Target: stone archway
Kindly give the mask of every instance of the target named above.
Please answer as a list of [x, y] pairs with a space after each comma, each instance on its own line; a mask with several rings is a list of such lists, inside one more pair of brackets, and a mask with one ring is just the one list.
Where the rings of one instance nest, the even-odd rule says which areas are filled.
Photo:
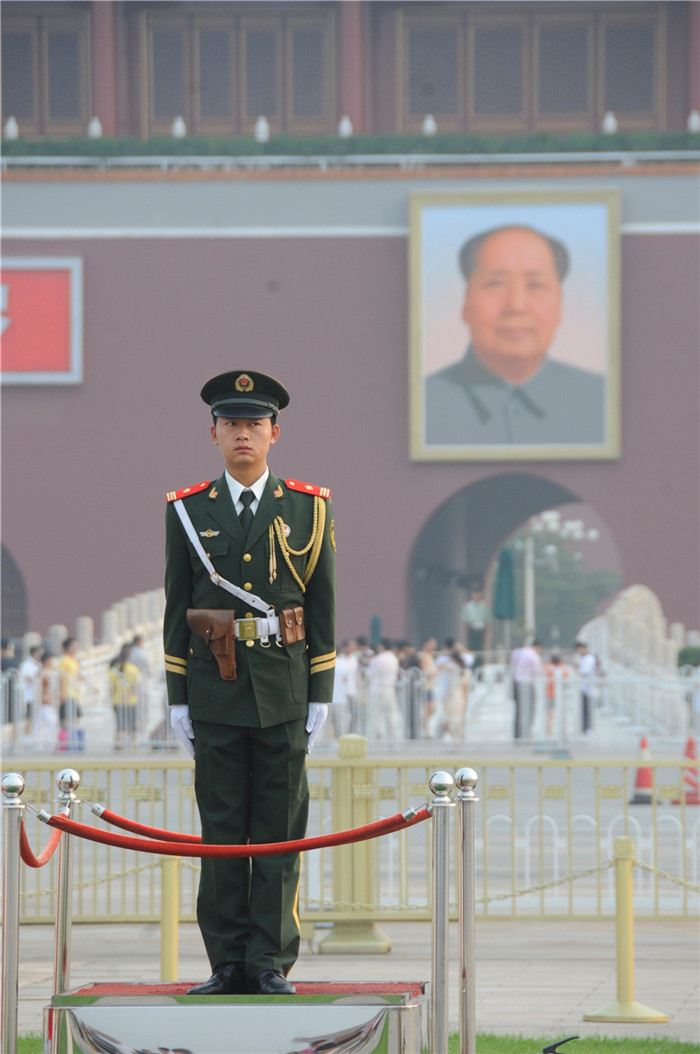
[[409, 564], [409, 639], [418, 643], [431, 635], [441, 640], [460, 635], [460, 614], [469, 589], [477, 582], [485, 582], [488, 571], [506, 540], [530, 517], [546, 509], [579, 503], [583, 500], [570, 490], [547, 479], [523, 473], [506, 473], [491, 476], [460, 490], [435, 510], [423, 527], [414, 544]]

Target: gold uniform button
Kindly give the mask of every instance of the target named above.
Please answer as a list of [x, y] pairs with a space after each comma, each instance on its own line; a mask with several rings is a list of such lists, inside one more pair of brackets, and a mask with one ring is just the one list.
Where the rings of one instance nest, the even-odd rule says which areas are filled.
[[193, 649], [191, 648], [190, 647], [189, 652], [192, 656], [194, 653]]
[[[249, 590], [253, 589], [252, 588], [252, 583], [250, 582], [245, 582], [244, 585], [244, 589]], [[250, 616], [245, 616], [248, 617], [252, 617]]]
[[249, 562], [253, 559], [250, 553], [244, 553], [243, 558], [244, 562]]
[[250, 648], [254, 647], [254, 643], [256, 643], [252, 640], [248, 640], [247, 642], [246, 640], [246, 645], [249, 649]]
[[246, 612], [245, 617], [246, 619], [250, 619], [254, 617], [253, 613], [251, 612]]
[[212, 555], [208, 552], [206, 552], [207, 559], [208, 558], [212, 557], [210, 556]]

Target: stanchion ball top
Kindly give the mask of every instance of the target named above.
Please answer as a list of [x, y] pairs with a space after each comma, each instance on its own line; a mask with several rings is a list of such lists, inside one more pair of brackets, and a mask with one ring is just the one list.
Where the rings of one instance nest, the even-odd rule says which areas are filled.
[[449, 796], [454, 786], [454, 780], [451, 774], [446, 771], [441, 770], [432, 774], [429, 780], [429, 786], [432, 793], [436, 796]]
[[455, 775], [455, 781], [458, 791], [474, 791], [478, 783], [478, 775], [476, 771], [469, 767], [463, 767], [458, 770]]
[[13, 772], [4, 775], [1, 780], [2, 794], [8, 798], [16, 798], [21, 796], [25, 788], [25, 781], [21, 774]]
[[78, 772], [73, 769], [67, 768], [60, 771], [57, 776], [56, 781], [59, 792], [66, 793], [76, 790], [80, 784], [81, 778]]

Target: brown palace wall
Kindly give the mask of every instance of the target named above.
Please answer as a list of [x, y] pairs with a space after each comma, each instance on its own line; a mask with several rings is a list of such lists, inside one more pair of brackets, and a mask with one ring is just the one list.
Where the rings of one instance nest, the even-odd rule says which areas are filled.
[[292, 405], [281, 419], [282, 439], [272, 460], [274, 471], [333, 487], [339, 567], [340, 635], [365, 632], [372, 613], [382, 614], [384, 632], [398, 636], [408, 631], [407, 570], [413, 545], [423, 525], [441, 504], [471, 482], [512, 471], [543, 477], [572, 490], [604, 517], [622, 553], [625, 584], [642, 582], [657, 592], [669, 618], [697, 628], [700, 532], [698, 410], [699, 376], [697, 292], [700, 278], [696, 235], [623, 236], [622, 339], [622, 459], [613, 462], [411, 463], [408, 456], [407, 245], [403, 237], [5, 241], [4, 255], [80, 255], [85, 267], [85, 380], [82, 386], [4, 389], [3, 539], [27, 579], [32, 629], [99, 613], [118, 599], [162, 582], [164, 492], [220, 474], [220, 457], [208, 438], [208, 413], [197, 394], [205, 378], [230, 367], [249, 366], [277, 374], [292, 391]]

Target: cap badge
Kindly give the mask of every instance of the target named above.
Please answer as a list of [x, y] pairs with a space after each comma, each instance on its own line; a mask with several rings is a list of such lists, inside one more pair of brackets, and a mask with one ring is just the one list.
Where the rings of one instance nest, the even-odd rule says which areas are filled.
[[235, 382], [235, 389], [239, 392], [243, 392], [247, 393], [253, 391], [254, 387], [254, 383], [251, 377], [248, 374], [244, 373], [239, 375]]

